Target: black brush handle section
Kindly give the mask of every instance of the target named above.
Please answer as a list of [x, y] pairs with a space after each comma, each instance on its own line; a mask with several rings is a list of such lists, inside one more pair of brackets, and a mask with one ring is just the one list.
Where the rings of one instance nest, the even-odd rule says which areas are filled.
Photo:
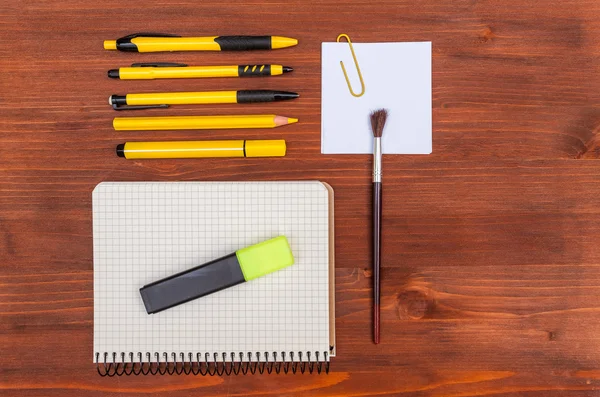
[[378, 344], [380, 339], [380, 277], [381, 255], [381, 231], [382, 209], [382, 187], [381, 182], [374, 182], [373, 185], [373, 284], [373, 321], [374, 326], [373, 330], [374, 334], [374, 343]]
[[279, 101], [293, 99], [298, 97], [298, 94], [291, 92], [280, 91], [266, 90], [241, 90], [237, 92], [237, 103], [247, 103], [270, 102]]
[[219, 45], [222, 51], [235, 51], [258, 50], [270, 50], [272, 45], [271, 36], [220, 36], [214, 39]]
[[271, 65], [238, 65], [238, 76], [241, 77], [264, 76], [271, 76]]

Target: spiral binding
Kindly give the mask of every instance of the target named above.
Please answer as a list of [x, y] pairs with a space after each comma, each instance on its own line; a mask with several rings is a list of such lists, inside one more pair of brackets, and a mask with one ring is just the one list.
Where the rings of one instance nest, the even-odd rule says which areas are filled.
[[[219, 354], [215, 352], [211, 358], [210, 353], [205, 353], [203, 360], [201, 352], [196, 354], [195, 359], [193, 353], [188, 353], [187, 361], [184, 353], [179, 353], [179, 361], [177, 353], [171, 353], [171, 361], [167, 352], [162, 353], [163, 361], [159, 360], [161, 356], [157, 351], [153, 355], [149, 352], [146, 353], [146, 360], [143, 360], [143, 354], [138, 351], [136, 360], [134, 360], [134, 353], [130, 352], [127, 361], [125, 352], [120, 353], [120, 361], [118, 361], [116, 351], [111, 354], [112, 361], [109, 361], [109, 353], [103, 353], [103, 360], [100, 360], [100, 353], [96, 353], [97, 370], [99, 375], [103, 377], [138, 375], [162, 375], [185, 374], [218, 376], [236, 374], [275, 373], [279, 374], [298, 373], [329, 373], [329, 352], [314, 352], [314, 362], [310, 351], [306, 353], [307, 361], [303, 361], [303, 352], [298, 352], [296, 356], [293, 352], [267, 352], [263, 353], [264, 361], [260, 361], [261, 354], [257, 351], [253, 362], [253, 353], [247, 352], [245, 358], [243, 353], [239, 351], [239, 361], [235, 361], [235, 352], [230, 353], [230, 361], [226, 362], [227, 353], [223, 352], [219, 362]], [[289, 353], [290, 360], [286, 361]]]

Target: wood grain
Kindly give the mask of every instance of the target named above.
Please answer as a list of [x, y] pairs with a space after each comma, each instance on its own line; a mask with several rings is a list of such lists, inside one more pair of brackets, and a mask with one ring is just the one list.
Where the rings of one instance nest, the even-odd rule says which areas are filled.
[[[600, 4], [597, 0], [535, 1], [460, 0], [418, 1], [397, 0], [299, 1], [135, 1], [106, 3], [76, 0], [19, 0], [0, 3], [0, 243], [0, 387], [3, 396], [123, 396], [165, 392], [170, 395], [375, 396], [596, 396], [600, 395], [600, 38]], [[262, 180], [317, 179], [330, 183], [336, 192], [337, 357], [328, 376], [290, 375], [219, 377], [165, 376], [99, 378], [92, 363], [93, 321], [91, 191], [98, 182], [110, 180]], [[320, 154], [320, 44], [347, 32], [355, 42], [432, 40], [433, 44], [433, 154], [429, 156], [389, 156], [384, 159], [382, 286], [382, 344], [371, 344], [370, 195], [370, 156], [325, 156]], [[114, 132], [110, 125], [114, 112], [106, 105], [108, 95], [148, 91], [234, 89], [238, 88], [298, 90], [302, 97], [292, 103], [244, 106], [244, 111], [277, 113], [300, 118], [300, 124], [272, 130], [238, 131]], [[242, 54], [220, 53], [130, 54], [102, 51], [102, 41], [133, 32], [150, 30], [192, 35], [233, 34], [275, 34], [299, 37], [300, 45], [290, 50]], [[115, 144], [128, 140], [200, 138], [287, 138], [289, 151], [285, 159], [125, 161], [114, 156]], [[280, 78], [127, 82], [107, 79], [105, 70], [141, 61], [185, 62], [190, 64], [279, 63], [294, 66], [295, 72]], [[178, 107], [169, 110], [169, 114], [233, 114], [241, 111], [235, 106]]]

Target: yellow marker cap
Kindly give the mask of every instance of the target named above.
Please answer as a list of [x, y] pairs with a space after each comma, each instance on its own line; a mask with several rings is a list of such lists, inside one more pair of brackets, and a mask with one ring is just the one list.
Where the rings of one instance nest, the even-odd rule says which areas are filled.
[[245, 149], [246, 157], [281, 157], [285, 156], [286, 152], [286, 144], [285, 140], [247, 140], [245, 143]]
[[104, 43], [104, 49], [107, 50], [116, 50], [117, 48], [116, 41], [114, 40], [105, 40]]

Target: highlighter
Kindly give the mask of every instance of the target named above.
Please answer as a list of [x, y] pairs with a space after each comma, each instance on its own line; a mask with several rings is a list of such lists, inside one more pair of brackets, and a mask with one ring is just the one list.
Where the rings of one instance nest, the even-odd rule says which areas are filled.
[[294, 264], [294, 258], [287, 240], [285, 236], [280, 236], [242, 249], [223, 257], [152, 283], [140, 288], [140, 293], [146, 310], [148, 314], [156, 313], [192, 300], [266, 275]]

